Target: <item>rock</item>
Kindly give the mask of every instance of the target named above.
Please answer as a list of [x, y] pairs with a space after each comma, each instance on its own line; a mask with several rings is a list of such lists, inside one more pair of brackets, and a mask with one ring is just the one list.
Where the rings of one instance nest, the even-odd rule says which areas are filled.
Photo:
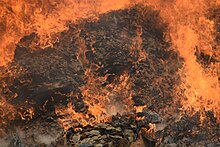
[[122, 139], [124, 137], [117, 135], [111, 135], [108, 137], [112, 138], [117, 139]]
[[80, 139], [81, 135], [79, 134], [74, 135], [71, 139], [71, 142], [74, 144], [78, 142]]
[[99, 136], [93, 136], [91, 139], [95, 141], [95, 142], [100, 140], [101, 139], [101, 135], [97, 135]]
[[101, 135], [99, 134], [101, 133], [97, 130], [93, 130], [89, 132], [86, 132], [84, 133], [90, 137], [95, 136]]
[[91, 138], [86, 138], [80, 141], [80, 145], [89, 144], [91, 143], [89, 143], [91, 140]]
[[103, 147], [103, 145], [101, 144], [96, 144], [93, 146], [98, 147]]
[[111, 126], [109, 126], [107, 127], [106, 128], [107, 131], [112, 130], [116, 131], [115, 130], [117, 129]]

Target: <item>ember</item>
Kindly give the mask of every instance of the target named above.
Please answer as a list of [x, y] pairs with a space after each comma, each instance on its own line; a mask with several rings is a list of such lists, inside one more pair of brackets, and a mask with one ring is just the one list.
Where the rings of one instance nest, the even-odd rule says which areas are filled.
[[220, 85], [220, 50], [219, 46], [220, 0], [199, 0], [195, 2], [191, 0], [150, 0], [146, 1], [138, 0], [134, 2], [127, 0], [118, 1], [94, 0], [48, 0], [26, 1], [22, 0], [14, 1], [6, 0], [0, 3], [0, 56], [0, 145], [5, 146], [95, 146], [99, 147], [106, 146], [215, 146], [220, 145]]

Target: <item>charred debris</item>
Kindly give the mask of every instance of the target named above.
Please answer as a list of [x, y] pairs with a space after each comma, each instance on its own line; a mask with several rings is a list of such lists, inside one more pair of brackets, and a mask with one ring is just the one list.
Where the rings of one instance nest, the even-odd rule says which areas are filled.
[[[166, 24], [161, 20], [158, 12], [148, 7], [137, 6], [130, 9], [114, 11], [101, 15], [98, 20], [82, 20], [77, 24], [70, 24], [69, 29], [59, 34], [59, 42], [53, 44], [53, 47], [42, 49], [37, 45], [38, 39], [38, 35], [34, 33], [28, 36], [23, 37], [17, 45], [15, 53], [14, 60], [6, 72], [12, 71], [17, 73], [16, 77], [5, 77], [1, 82], [7, 83], [7, 87], [1, 87], [2, 93], [7, 99], [8, 102], [13, 105], [19, 115], [13, 120], [7, 120], [2, 117], [4, 123], [0, 124], [1, 126], [6, 128], [9, 135], [7, 139], [11, 142], [10, 146], [44, 146], [48, 145], [46, 141], [38, 137], [46, 134], [55, 138], [51, 140], [50, 146], [78, 146], [82, 147], [93, 146], [101, 147], [104, 146], [130, 146], [138, 139], [142, 138], [142, 146], [197, 146], [201, 145], [216, 146], [219, 142], [219, 125], [217, 125], [211, 113], [207, 114], [213, 122], [213, 126], [211, 131], [201, 131], [202, 128], [197, 115], [182, 117], [178, 119], [171, 114], [177, 114], [178, 109], [169, 110], [168, 108], [175, 98], [174, 91], [175, 86], [180, 83], [180, 77], [177, 71], [182, 67], [184, 60], [171, 47], [169, 43], [164, 41], [163, 34], [167, 28]], [[85, 126], [76, 120], [76, 124], [65, 131], [58, 124], [57, 120], [61, 117], [66, 117], [55, 113], [55, 109], [60, 106], [67, 107], [68, 103], [72, 103], [74, 107], [75, 112], [87, 115], [90, 106], [86, 103], [80, 87], [88, 83], [88, 78], [85, 73], [88, 68], [95, 77], [106, 77], [106, 81], [99, 85], [95, 85], [100, 89], [111, 84], [117, 85], [121, 76], [125, 73], [129, 75], [131, 84], [131, 92], [132, 107], [145, 106], [142, 112], [136, 112], [134, 109], [123, 114], [115, 114], [107, 121]], [[151, 133], [152, 125], [163, 124], [167, 121], [162, 129]], [[120, 106], [123, 99], [123, 95], [119, 93], [113, 98]], [[93, 114], [89, 114], [89, 119], [94, 119]], [[18, 129], [26, 135], [18, 134], [17, 127]], [[199, 56], [198, 60], [203, 57]]]

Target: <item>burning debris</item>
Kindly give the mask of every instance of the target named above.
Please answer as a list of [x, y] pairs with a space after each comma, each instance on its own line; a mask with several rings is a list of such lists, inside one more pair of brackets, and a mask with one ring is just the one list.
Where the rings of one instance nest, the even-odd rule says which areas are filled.
[[[69, 30], [61, 34], [59, 44], [54, 44], [54, 48], [50, 48], [35, 51], [29, 46], [30, 42], [35, 42], [38, 38], [36, 34], [31, 35], [23, 38], [17, 45], [13, 64], [21, 68], [21, 75], [11, 81], [13, 83], [8, 88], [11, 93], [16, 93], [15, 99], [8, 98], [13, 105], [17, 105], [20, 109], [33, 110], [36, 116], [42, 112], [46, 111], [55, 110], [55, 105], [66, 105], [71, 102], [74, 106], [74, 111], [79, 112], [83, 112], [88, 111], [86, 107], [90, 108], [96, 104], [105, 110], [104, 105], [124, 105], [119, 101], [126, 101], [125, 110], [132, 104], [132, 99], [135, 105], [146, 105], [152, 100], [163, 99], [166, 94], [161, 92], [169, 90], [160, 89], [156, 86], [162, 84], [161, 87], [171, 89], [178, 77], [176, 72], [181, 65], [181, 59], [169, 47], [158, 49], [162, 46], [168, 46], [167, 42], [163, 42], [161, 33], [165, 27], [156, 25], [150, 28], [150, 23], [161, 25], [159, 18], [155, 18], [156, 13], [149, 8], [137, 7], [130, 10], [121, 10], [100, 16], [99, 22], [82, 22], [82, 26], [70, 26]], [[146, 41], [134, 47], [137, 42], [137, 39]], [[175, 62], [180, 62], [180, 64], [170, 65]], [[124, 24], [128, 20], [132, 22], [128, 24]], [[137, 34], [142, 33], [142, 38]], [[145, 91], [140, 87], [145, 86]], [[145, 11], [146, 15], [140, 14]], [[148, 58], [145, 57], [141, 54], [145, 54]], [[158, 70], [155, 66], [159, 66]], [[149, 19], [154, 17], [154, 20]], [[153, 86], [143, 85], [148, 84]], [[177, 77], [176, 79], [170, 77]], [[149, 80], [147, 82], [142, 80]], [[165, 80], [168, 82], [161, 82]], [[168, 95], [165, 97], [172, 97]], [[25, 108], [26, 106], [31, 109]], [[158, 84], [153, 84], [155, 82]]]
[[[149, 112], [138, 112], [140, 113], [136, 113], [126, 114], [122, 115], [118, 114], [112, 117], [110, 122], [102, 123], [93, 126], [77, 127], [68, 129], [66, 132], [67, 143], [72, 145], [75, 146], [127, 146], [134, 142], [137, 138], [139, 134], [139, 131], [143, 128], [148, 128], [149, 130], [149, 125], [148, 125], [150, 122], [159, 123], [159, 119], [157, 115], [148, 113]], [[150, 118], [154, 118], [152, 120], [148, 119]]]
[[[211, 82], [208, 78], [201, 74], [203, 70], [213, 69], [212, 74], [220, 78], [217, 70], [219, 61], [218, 32], [216, 35], [213, 56], [200, 49], [204, 42], [196, 44], [183, 43], [192, 32], [192, 39], [197, 39], [198, 26], [188, 28], [184, 23], [180, 23], [187, 31], [178, 30], [180, 37], [176, 40], [175, 30], [176, 22], [168, 23], [169, 19], [163, 11], [171, 12], [166, 7], [160, 10], [158, 5], [153, 2], [151, 4], [143, 3], [131, 5], [127, 8], [117, 10], [106, 13], [102, 12], [96, 17], [83, 17], [75, 22], [67, 22], [67, 30], [54, 33], [55, 40], [50, 46], [42, 47], [40, 33], [33, 31], [22, 37], [16, 45], [13, 60], [5, 66], [0, 67], [0, 135], [6, 146], [86, 146], [135, 146], [136, 142], [142, 140], [141, 146], [205, 146], [219, 146], [219, 125], [218, 92], [219, 88], [215, 81]], [[215, 29], [218, 30], [218, 8], [205, 17], [215, 20]], [[198, 77], [192, 74], [193, 68], [200, 73]], [[178, 15], [172, 19], [182, 19], [183, 15]], [[191, 49], [186, 51], [180, 50], [181, 47]], [[199, 86], [198, 80], [201, 80], [204, 86]], [[204, 92], [204, 87], [208, 88], [208, 93]], [[208, 94], [213, 90], [213, 98]], [[200, 106], [201, 102], [205, 102], [205, 106]], [[203, 18], [201, 25], [207, 21]], [[195, 81], [190, 80], [194, 77]]]

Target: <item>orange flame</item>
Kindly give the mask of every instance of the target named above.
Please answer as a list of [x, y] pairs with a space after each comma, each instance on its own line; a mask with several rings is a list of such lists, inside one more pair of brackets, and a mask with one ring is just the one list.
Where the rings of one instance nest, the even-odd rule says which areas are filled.
[[0, 2], [0, 62], [0, 66], [5, 65], [13, 59], [13, 57], [15, 46], [23, 36], [27, 35], [35, 31], [40, 37], [39, 45], [42, 47], [46, 47], [51, 46], [54, 42], [58, 41], [56, 37], [56, 33], [63, 31], [67, 28], [68, 22], [75, 22], [80, 19], [85, 18], [97, 18], [98, 15], [110, 11], [115, 10], [122, 9], [131, 3], [127, 0], [116, 1], [118, 0], [111, 1], [99, 0], [96, 1], [92, 0], [55, 0], [32, 0], [28, 1], [24, 0], [6, 0]]
[[[105, 13], [109, 11], [121, 9], [128, 7], [137, 3], [141, 3], [147, 6], [151, 6], [156, 9], [160, 10], [160, 14], [163, 19], [169, 26], [169, 30], [163, 34], [168, 38], [171, 37], [171, 40], [166, 40], [171, 42], [173, 46], [185, 60], [184, 68], [180, 72], [182, 78], [182, 82], [180, 88], [185, 90], [183, 97], [188, 99], [181, 98], [183, 108], [189, 110], [198, 111], [209, 110], [213, 111], [218, 120], [220, 120], [220, 90], [218, 78], [219, 73], [215, 72], [220, 68], [219, 64], [212, 65], [209, 69], [204, 69], [196, 60], [195, 53], [196, 49], [210, 56], [215, 55], [214, 46], [215, 42], [214, 35], [215, 30], [213, 21], [207, 18], [207, 14], [208, 10], [220, 4], [220, 0], [200, 0], [196, 1], [192, 0], [136, 0], [134, 3], [129, 0], [112, 1], [100, 0], [60, 0], [32, 0], [28, 1], [24, 0], [6, 0], [0, 3], [0, 66], [4, 66], [13, 59], [14, 50], [16, 45], [22, 37], [35, 31], [40, 37], [38, 44], [43, 48], [52, 46], [54, 42], [58, 42], [57, 34], [67, 29], [68, 23], [75, 23], [81, 19], [88, 18], [92, 20], [97, 19], [99, 14]], [[108, 75], [101, 77], [96, 76], [90, 68], [86, 70], [87, 84], [80, 88], [86, 103], [89, 107], [88, 113], [95, 115], [97, 121], [105, 120], [107, 116], [120, 112], [122, 113], [130, 110], [132, 105], [131, 97], [133, 93], [131, 80], [129, 74], [125, 73], [117, 77], [117, 81], [102, 87], [101, 85], [105, 82]], [[57, 113], [67, 114], [69, 119], [77, 118], [86, 125], [88, 117], [74, 111], [70, 103], [68, 109], [57, 108]], [[142, 29], [136, 31], [137, 36], [133, 41], [134, 48], [131, 48], [131, 55], [134, 49], [138, 49], [140, 54], [139, 61], [147, 58], [147, 54], [141, 48], [142, 41], [141, 37]], [[85, 49], [83, 42], [79, 42], [81, 45], [78, 54], [78, 58], [82, 63], [88, 65], [84, 55]], [[2, 97], [0, 100], [0, 108], [7, 103]], [[124, 104], [119, 107], [121, 103], [114, 100], [120, 96]], [[64, 120], [60, 119], [61, 123], [65, 124]], [[216, 46], [219, 51], [220, 47]]]
[[[195, 111], [202, 111], [204, 108], [206, 111], [210, 110], [214, 112], [218, 120], [220, 119], [220, 89], [218, 80], [218, 76], [216, 74], [212, 74], [208, 71], [202, 68], [200, 64], [196, 60], [195, 52], [196, 48], [201, 51], [210, 56], [212, 56], [214, 52], [214, 31], [216, 31], [214, 28], [214, 22], [208, 19], [207, 16], [208, 11], [213, 8], [220, 4], [220, 0], [215, 0], [211, 1], [207, 0], [200, 0], [196, 1], [190, 0], [176, 0], [164, 1], [160, 0], [152, 1], [151, 0], [146, 3], [153, 6], [161, 11], [160, 15], [169, 25], [169, 32], [166, 32], [171, 36], [171, 40], [174, 48], [176, 48], [181, 56], [184, 57], [185, 61], [184, 69], [181, 71], [183, 84], [182, 82], [181, 88], [185, 90], [185, 95], [187, 98], [187, 100], [182, 100], [183, 108], [191, 108]], [[217, 64], [214, 68], [220, 68]]]

